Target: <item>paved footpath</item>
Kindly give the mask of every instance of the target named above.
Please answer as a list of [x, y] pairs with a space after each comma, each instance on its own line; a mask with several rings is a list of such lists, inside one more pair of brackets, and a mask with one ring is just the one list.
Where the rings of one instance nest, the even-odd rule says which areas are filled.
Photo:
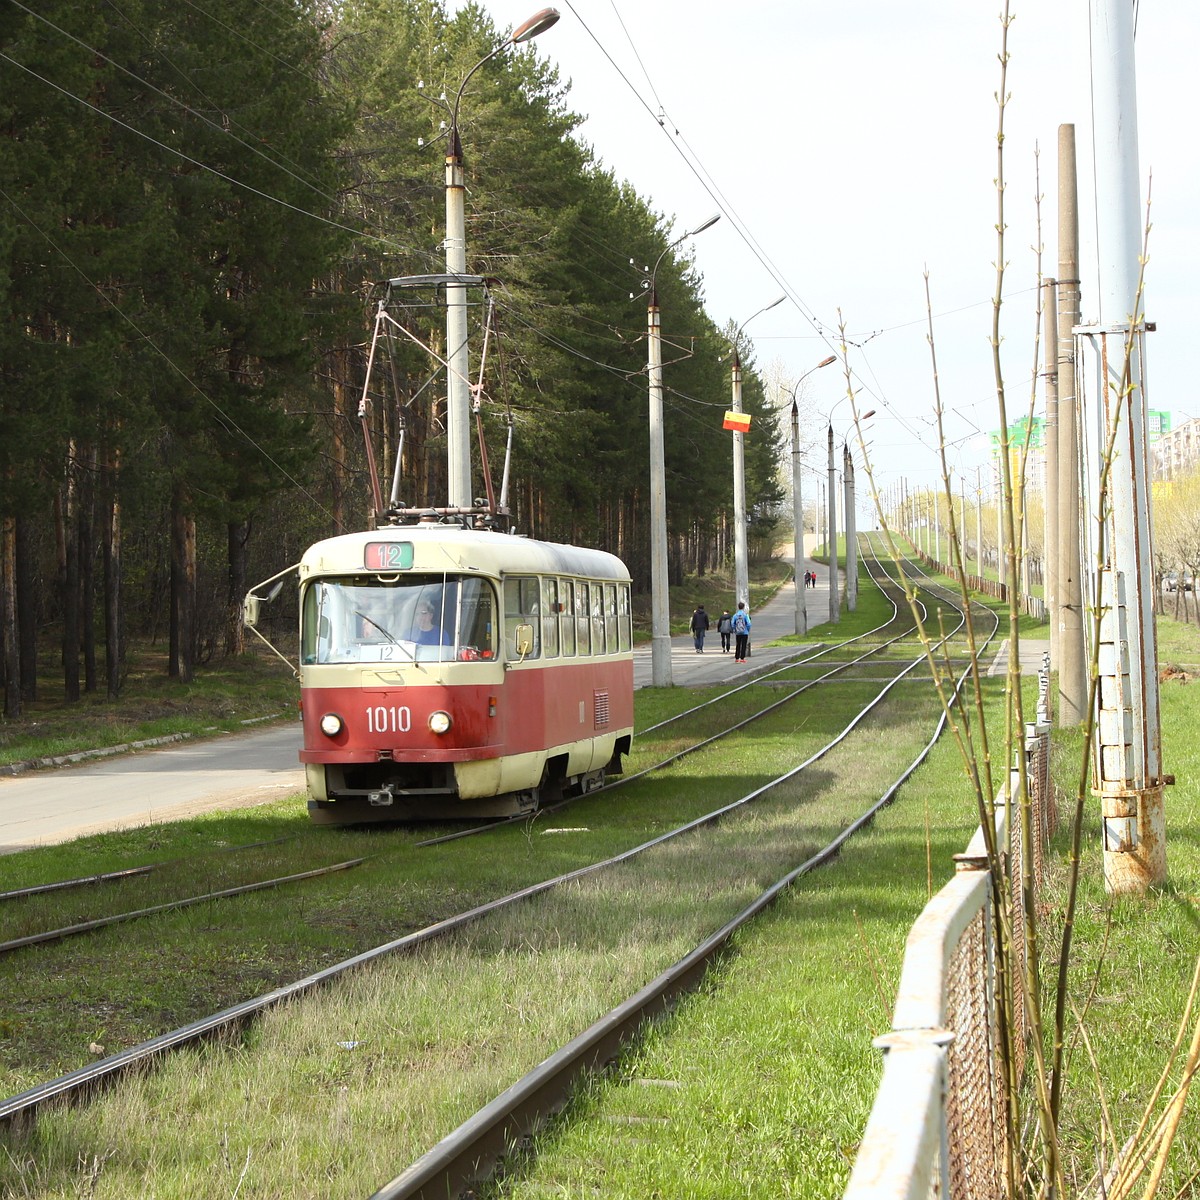
[[[732, 650], [722, 654], [720, 636], [715, 629], [720, 610], [709, 612], [712, 627], [706, 636], [703, 654], [696, 654], [691, 633], [672, 637], [672, 676], [676, 686], [702, 686], [726, 682], [798, 653], [795, 646], [770, 647], [767, 643], [795, 633], [795, 584], [791, 581], [781, 587], [772, 599], [759, 610], [751, 612], [752, 623], [750, 660], [743, 664], [735, 663]], [[829, 568], [824, 564], [806, 560], [800, 566], [801, 590], [805, 597], [809, 631], [829, 621]], [[634, 649], [634, 688], [650, 686], [652, 679], [651, 644], [645, 643]], [[803, 575], [806, 570], [816, 571], [818, 579], [816, 588], [803, 589]], [[732, 613], [736, 607], [732, 594], [727, 602]], [[839, 571], [839, 590], [843, 586], [844, 572]]]

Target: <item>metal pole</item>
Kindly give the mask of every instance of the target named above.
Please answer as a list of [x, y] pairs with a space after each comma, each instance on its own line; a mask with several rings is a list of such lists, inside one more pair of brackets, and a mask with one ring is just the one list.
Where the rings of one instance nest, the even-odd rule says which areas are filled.
[[979, 468], [977, 468], [977, 477], [975, 494], [976, 502], [976, 565], [978, 577], [982, 580], [983, 576], [982, 516], [982, 493]]
[[856, 518], [855, 509], [854, 472], [852, 457], [848, 444], [844, 443], [843, 452], [844, 516], [846, 531], [846, 598], [849, 611], [854, 612], [856, 608], [857, 596], [856, 576], [857, 570]]
[[[448, 507], [471, 508], [470, 439], [470, 372], [467, 329], [467, 290], [463, 285], [448, 285], [446, 291], [447, 386], [447, 431]], [[458, 276], [466, 274], [465, 219], [465, 187], [462, 157], [457, 128], [450, 130], [450, 145], [446, 159], [446, 268], [448, 274]]]
[[1057, 319], [1057, 288], [1055, 279], [1046, 279], [1043, 302], [1046, 417], [1044, 447], [1044, 488], [1043, 581], [1047, 615], [1049, 619], [1051, 662], [1056, 669], [1059, 665], [1058, 630], [1059, 513], [1058, 463], [1059, 449]]
[[804, 561], [804, 528], [801, 483], [802, 472], [798, 409], [797, 401], [793, 399], [791, 410], [792, 468], [794, 536], [795, 632], [796, 636], [806, 636], [808, 631], [806, 599], [800, 580], [800, 571]]
[[1058, 366], [1059, 469], [1058, 474], [1059, 539], [1058, 602], [1058, 721], [1064, 727], [1078, 726], [1086, 719], [1088, 689], [1081, 584], [1081, 558], [1080, 479], [1078, 449], [1078, 397], [1076, 391], [1074, 328], [1079, 322], [1080, 288], [1078, 269], [1078, 217], [1076, 175], [1075, 127], [1065, 123], [1058, 130], [1058, 228], [1059, 256], [1057, 352]]
[[649, 403], [652, 634], [652, 684], [656, 687], [671, 687], [673, 683], [671, 655], [665, 471], [665, 448], [662, 395], [661, 320], [655, 289], [651, 287], [648, 305], [648, 357]]
[[[1106, 889], [1112, 894], [1141, 893], [1167, 879], [1157, 655], [1143, 372], [1143, 305], [1138, 290], [1143, 221], [1139, 191], [1133, 8], [1126, 0], [1096, 0], [1091, 7], [1093, 107], [1096, 145], [1096, 198], [1099, 322], [1094, 331], [1082, 330], [1081, 344], [1089, 353], [1089, 377], [1094, 380], [1094, 417], [1087, 423], [1106, 443], [1111, 429], [1117, 430], [1115, 458], [1109, 470], [1108, 511], [1102, 514], [1103, 529], [1089, 522], [1100, 570], [1096, 600], [1100, 614], [1100, 709], [1097, 722], [1096, 784], [1101, 796]], [[1088, 486], [1093, 485], [1101, 467], [1102, 445], [1091, 445]]]
[[[732, 433], [733, 443], [733, 481], [735, 556], [735, 601], [742, 601], [749, 612], [748, 573], [748, 556], [746, 518], [746, 497], [744, 463], [744, 434], [735, 429]], [[735, 343], [733, 351], [732, 368], [732, 412], [742, 413], [742, 388], [739, 353]]]
[[838, 624], [840, 617], [840, 603], [839, 599], [836, 500], [837, 491], [834, 455], [834, 435], [831, 422], [827, 429], [828, 452], [827, 470], [828, 474], [827, 540], [829, 567], [829, 622]]

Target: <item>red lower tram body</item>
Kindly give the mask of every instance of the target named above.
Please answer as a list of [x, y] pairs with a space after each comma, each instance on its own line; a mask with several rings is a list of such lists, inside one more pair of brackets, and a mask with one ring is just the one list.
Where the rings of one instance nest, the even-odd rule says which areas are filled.
[[[321, 822], [496, 816], [534, 809], [572, 790], [581, 791], [600, 785], [607, 774], [618, 774], [633, 737], [632, 660], [622, 658], [505, 666], [498, 663], [430, 664], [436, 669], [402, 668], [403, 685], [389, 687], [378, 671], [365, 671], [357, 686], [305, 686], [301, 695], [305, 745], [300, 755], [307, 772], [312, 818]], [[332, 737], [321, 728], [327, 714], [337, 715], [341, 726]]]

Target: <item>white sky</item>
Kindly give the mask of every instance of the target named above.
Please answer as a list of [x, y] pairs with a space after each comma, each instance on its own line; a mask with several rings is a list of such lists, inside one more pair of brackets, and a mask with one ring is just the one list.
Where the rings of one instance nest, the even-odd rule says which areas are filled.
[[[837, 347], [838, 309], [846, 322], [860, 412], [875, 408], [870, 453], [881, 489], [903, 476], [919, 487], [939, 475], [923, 272], [928, 268], [939, 374], [952, 465], [972, 478], [989, 456], [983, 433], [999, 427], [989, 342], [995, 281], [997, 140], [1001, 0], [850, 0], [820, 4], [807, 0], [554, 0], [562, 19], [534, 43], [572, 85], [568, 104], [588, 117], [578, 132], [603, 163], [685, 231], [721, 208], [723, 219], [693, 242], [712, 319], [739, 323], [786, 290], [792, 299], [752, 323], [759, 370], [769, 379], [775, 363], [789, 384]], [[1057, 141], [1059, 124], [1074, 122], [1078, 148], [1084, 321], [1096, 294], [1091, 228], [1087, 0], [1020, 0], [1009, 33], [1005, 158], [1007, 219], [1004, 350], [1010, 420], [1028, 410], [1033, 355], [1037, 193], [1041, 191], [1045, 275], [1057, 275]], [[1145, 314], [1159, 326], [1146, 351], [1149, 407], [1172, 411], [1174, 425], [1200, 409], [1187, 375], [1186, 314], [1200, 241], [1195, 114], [1200, 6], [1189, 0], [1148, 0], [1137, 15], [1137, 77], [1142, 195], [1154, 174]], [[809, 461], [824, 461], [824, 417], [847, 392], [839, 364], [807, 378]], [[523, 22], [542, 0], [485, 0], [501, 29]], [[839, 437], [851, 406], [845, 402], [834, 417]], [[1040, 146], [1040, 181], [1035, 185], [1035, 147]], [[671, 313], [663, 311], [664, 336], [670, 337]]]

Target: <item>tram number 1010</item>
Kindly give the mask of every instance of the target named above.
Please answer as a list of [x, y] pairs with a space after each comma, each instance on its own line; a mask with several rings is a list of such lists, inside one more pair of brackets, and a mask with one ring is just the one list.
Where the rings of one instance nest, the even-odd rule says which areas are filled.
[[368, 733], [408, 733], [411, 728], [411, 710], [406, 706], [375, 706], [366, 708]]

